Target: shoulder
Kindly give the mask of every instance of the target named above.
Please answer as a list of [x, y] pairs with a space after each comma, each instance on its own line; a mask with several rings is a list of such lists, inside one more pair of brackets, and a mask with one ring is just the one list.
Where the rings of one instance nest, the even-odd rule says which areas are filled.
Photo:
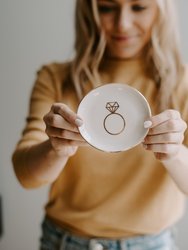
[[56, 102], [61, 100], [62, 98], [63, 90], [68, 74], [69, 76], [71, 62], [53, 62], [45, 64], [44, 64], [39, 68], [36, 71], [36, 77], [35, 82], [33, 88], [33, 94], [37, 95], [42, 94], [44, 97], [44, 95], [49, 96]]
[[[182, 78], [181, 80], [179, 89], [181, 89], [181, 95], [179, 99], [179, 102], [182, 104], [181, 107], [182, 112], [181, 113], [182, 117], [187, 124], [188, 126], [188, 64], [186, 64], [183, 71]], [[185, 132], [185, 137], [184, 142], [188, 147], [188, 128]], [[179, 91], [180, 93], [180, 90]]]
[[45, 75], [49, 77], [50, 78], [55, 81], [59, 81], [62, 82], [65, 77], [66, 77], [70, 70], [70, 68], [71, 62], [52, 62], [42, 65], [37, 71], [37, 75], [39, 76], [41, 75], [45, 76]]
[[181, 87], [182, 87], [188, 90], [188, 64], [186, 64], [183, 66], [182, 73], [182, 74], [180, 82]]
[[182, 68], [182, 70], [180, 78], [173, 92], [172, 99], [173, 97], [174, 107], [176, 108], [180, 111], [185, 120], [188, 122], [188, 64], [185, 64]]
[[188, 94], [188, 64], [186, 64], [182, 66], [181, 72], [179, 76], [179, 78], [174, 89], [173, 94], [174, 97], [179, 97], [180, 100]]

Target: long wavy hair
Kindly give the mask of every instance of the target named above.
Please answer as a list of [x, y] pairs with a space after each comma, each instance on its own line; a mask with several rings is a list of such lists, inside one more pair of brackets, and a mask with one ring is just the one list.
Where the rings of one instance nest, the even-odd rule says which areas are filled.
[[[145, 63], [147, 71], [156, 84], [159, 95], [159, 105], [161, 110], [167, 108], [169, 104], [171, 94], [175, 86], [179, 80], [183, 69], [179, 47], [179, 36], [176, 11], [173, 0], [156, 0], [158, 4], [159, 12], [157, 19], [152, 30], [151, 39], [146, 49]], [[106, 45], [105, 36], [100, 26], [100, 21], [97, 4], [97, 0], [77, 0], [75, 12], [75, 56], [70, 66], [70, 77], [69, 77], [74, 85], [79, 99], [80, 99], [84, 96], [83, 89], [84, 83], [89, 82], [92, 88], [96, 87], [96, 86], [100, 80], [99, 71], [99, 67], [104, 55]]]

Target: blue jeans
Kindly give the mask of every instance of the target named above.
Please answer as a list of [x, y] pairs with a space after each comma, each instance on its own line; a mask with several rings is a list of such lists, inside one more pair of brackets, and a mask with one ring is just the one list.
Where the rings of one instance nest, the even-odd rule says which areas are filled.
[[70, 234], [70, 233], [63, 230], [48, 219], [46, 217], [42, 224], [42, 234], [41, 241], [40, 250], [176, 250], [178, 249], [175, 245], [173, 234], [172, 230], [166, 230], [156, 235], [148, 235], [136, 237], [125, 239], [120, 239], [114, 240], [102, 238], [91, 238], [82, 237]]

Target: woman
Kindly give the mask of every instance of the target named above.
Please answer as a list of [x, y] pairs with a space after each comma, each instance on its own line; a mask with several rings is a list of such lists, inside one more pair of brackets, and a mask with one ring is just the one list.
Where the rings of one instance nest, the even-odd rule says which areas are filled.
[[[15, 172], [22, 185], [27, 188], [35, 188], [47, 184], [51, 184], [49, 199], [45, 207], [45, 218], [43, 224], [43, 233], [41, 239], [41, 250], [63, 249], [67, 250], [106, 249], [134, 249], [148, 250], [155, 249], [166, 250], [175, 248], [172, 230], [173, 226], [183, 215], [185, 198], [188, 193], [188, 185], [187, 181], [188, 171], [188, 134], [186, 130], [188, 119], [188, 71], [182, 62], [178, 48], [177, 31], [172, 0], [77, 0], [76, 13], [76, 26], [75, 57], [71, 62], [63, 63], [54, 63], [45, 66], [40, 69], [32, 92], [29, 115], [25, 129], [13, 155], [13, 161]], [[127, 83], [141, 92], [149, 102], [153, 115], [149, 121], [145, 121], [144, 126], [150, 129], [143, 143], [127, 151], [115, 154], [102, 152], [89, 146], [83, 139], [78, 131], [78, 127], [82, 125], [84, 121], [76, 113], [80, 99], [93, 88], [111, 82]]]

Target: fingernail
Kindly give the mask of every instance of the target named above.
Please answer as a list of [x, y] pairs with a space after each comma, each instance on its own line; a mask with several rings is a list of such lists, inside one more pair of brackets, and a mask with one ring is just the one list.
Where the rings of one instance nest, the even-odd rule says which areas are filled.
[[152, 126], [152, 122], [150, 121], [145, 121], [144, 124], [144, 128], [148, 128]]
[[83, 121], [81, 119], [77, 118], [75, 121], [75, 123], [79, 128], [83, 123]]

